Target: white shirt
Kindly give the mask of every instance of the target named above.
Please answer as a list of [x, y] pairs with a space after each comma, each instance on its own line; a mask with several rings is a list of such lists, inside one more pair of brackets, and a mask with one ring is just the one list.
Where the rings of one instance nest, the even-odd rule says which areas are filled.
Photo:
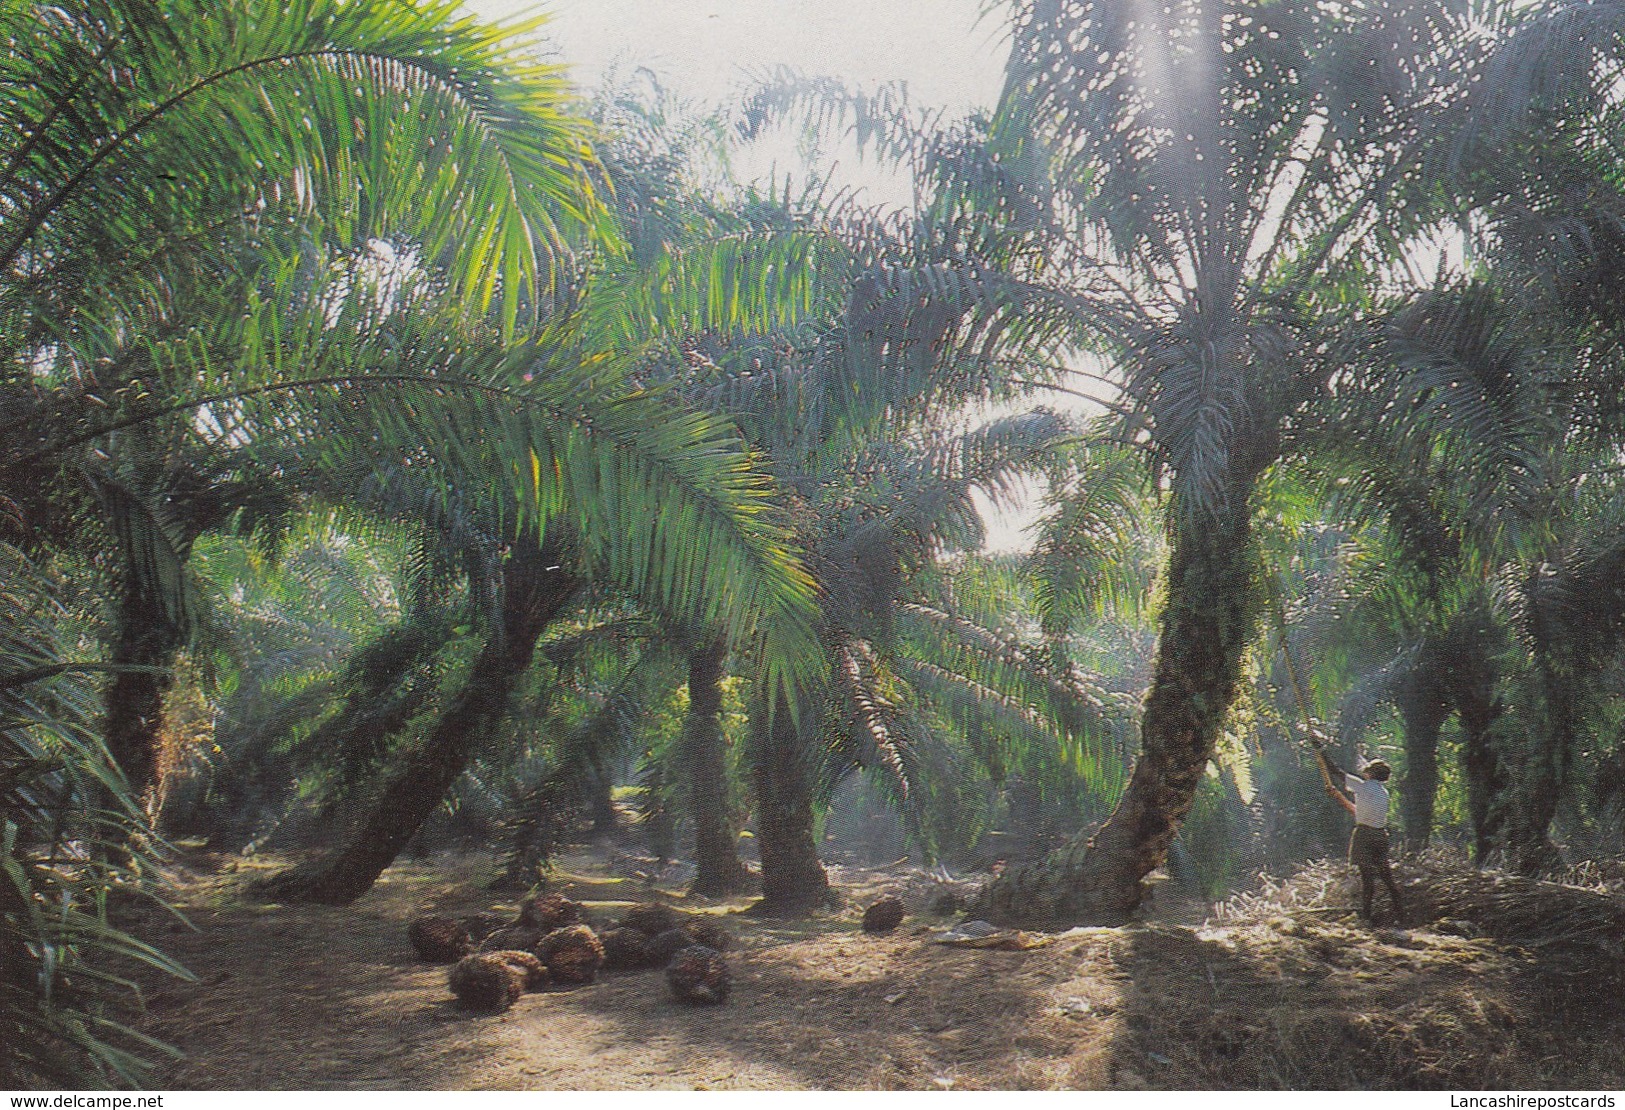
[[1355, 804], [1355, 820], [1357, 824], [1378, 828], [1386, 828], [1389, 809], [1389, 793], [1383, 784], [1374, 780], [1363, 779], [1353, 774], [1345, 774], [1346, 789], [1353, 795]]

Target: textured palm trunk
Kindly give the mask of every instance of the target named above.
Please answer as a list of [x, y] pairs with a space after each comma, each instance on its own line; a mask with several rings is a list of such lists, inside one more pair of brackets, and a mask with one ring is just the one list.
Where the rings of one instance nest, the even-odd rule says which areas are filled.
[[1498, 695], [1499, 675], [1493, 662], [1490, 637], [1493, 624], [1486, 610], [1479, 609], [1467, 614], [1448, 642], [1448, 668], [1444, 673], [1447, 697], [1459, 717], [1462, 731], [1462, 770], [1466, 788], [1468, 813], [1474, 836], [1473, 861], [1483, 865], [1500, 840], [1508, 782], [1490, 731], [1504, 709]]
[[726, 652], [725, 642], [719, 641], [690, 653], [688, 682], [689, 708], [685, 728], [683, 757], [689, 785], [690, 807], [694, 823], [696, 873], [691, 888], [694, 893], [715, 897], [747, 889], [751, 877], [736, 853], [736, 835], [729, 815], [726, 745], [721, 723], [723, 665]]
[[1256, 629], [1257, 599], [1255, 561], [1245, 496], [1237, 494], [1223, 513], [1183, 521], [1174, 536], [1168, 572], [1168, 598], [1161, 619], [1157, 658], [1142, 720], [1141, 749], [1125, 792], [1108, 821], [1091, 837], [1084, 833], [1039, 862], [1004, 872], [983, 894], [976, 911], [992, 919], [1040, 927], [1088, 923], [1111, 924], [1126, 920], [1147, 896], [1146, 875], [1162, 864], [1181, 822], [1190, 809], [1201, 777], [1213, 756], [1220, 726], [1237, 690], [1243, 654]]
[[1412, 675], [1400, 700], [1406, 773], [1399, 783], [1400, 805], [1406, 843], [1412, 850], [1425, 847], [1431, 836], [1439, 778], [1438, 746], [1441, 728], [1453, 711], [1435, 678], [1436, 656], [1429, 655]]
[[1501, 800], [1506, 790], [1505, 777], [1490, 734], [1490, 727], [1499, 713], [1493, 704], [1478, 698], [1458, 699], [1456, 704], [1461, 716], [1463, 735], [1462, 765], [1466, 787], [1468, 812], [1474, 839], [1473, 856], [1475, 863], [1484, 864], [1500, 839], [1502, 820]]
[[472, 760], [480, 744], [505, 715], [513, 688], [530, 664], [538, 637], [575, 594], [578, 580], [553, 564], [558, 560], [531, 545], [517, 546], [503, 569], [501, 619], [470, 668], [462, 689], [440, 716], [426, 741], [416, 749], [386, 785], [343, 845], [318, 860], [274, 877], [260, 888], [263, 895], [274, 900], [346, 905], [366, 892], [433, 812]]
[[1625, 855], [1625, 740], [1616, 736], [1613, 749], [1597, 768], [1592, 787], [1592, 806], [1598, 817], [1599, 834], [1596, 850], [1598, 854]]
[[1578, 721], [1573, 676], [1565, 667], [1547, 658], [1540, 667], [1544, 713], [1540, 734], [1526, 738], [1518, 750], [1518, 758], [1503, 830], [1507, 866], [1522, 874], [1539, 876], [1562, 867], [1562, 855], [1550, 837], [1550, 830], [1567, 779], [1569, 755], [1573, 750]]
[[619, 817], [614, 803], [613, 788], [613, 776], [607, 768], [595, 767], [590, 779], [590, 812], [593, 836], [611, 837], [619, 830]]
[[116, 556], [121, 584], [113, 621], [113, 637], [109, 652], [111, 664], [134, 669], [115, 673], [104, 692], [105, 739], [113, 759], [127, 781], [130, 794], [150, 816], [156, 811], [160, 784], [164, 697], [173, 685], [173, 666], [187, 638], [186, 618], [177, 611], [178, 597], [164, 598], [165, 591], [178, 589], [173, 580], [166, 585], [151, 559], [116, 521], [153, 514], [160, 503], [176, 572], [186, 568], [194, 542], [226, 517], [226, 492], [187, 467], [165, 468], [161, 478], [152, 470], [163, 449], [150, 444], [131, 453], [149, 470], [134, 488], [146, 490], [139, 498], [123, 486], [103, 485], [104, 508], [113, 532], [121, 537]]
[[756, 910], [762, 914], [788, 916], [805, 913], [824, 901], [829, 894], [828, 880], [817, 854], [811, 769], [807, 764], [797, 724], [782, 701], [769, 722], [757, 722], [751, 772], [756, 804], [757, 843], [760, 856], [763, 897]]
[[131, 795], [149, 809], [157, 791], [164, 697], [173, 684], [173, 667], [184, 638], [161, 603], [126, 588], [116, 612], [110, 663], [137, 669], [116, 671], [104, 693], [106, 742], [113, 759], [125, 777]]

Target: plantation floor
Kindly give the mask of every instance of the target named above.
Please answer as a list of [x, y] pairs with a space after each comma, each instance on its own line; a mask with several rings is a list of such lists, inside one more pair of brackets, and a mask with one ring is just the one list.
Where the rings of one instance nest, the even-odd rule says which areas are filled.
[[[1402, 930], [1364, 928], [1347, 912], [1341, 868], [1325, 866], [1299, 876], [1290, 900], [1258, 898], [1218, 922], [1073, 931], [1024, 951], [972, 950], [932, 943], [947, 918], [912, 916], [891, 936], [869, 937], [857, 928], [862, 905], [883, 889], [897, 889], [914, 909], [929, 899], [929, 883], [917, 872], [835, 871], [850, 908], [796, 924], [726, 916], [737, 938], [733, 995], [722, 1008], [687, 1008], [670, 999], [660, 971], [604, 973], [595, 985], [526, 995], [505, 1015], [475, 1017], [456, 1008], [446, 987], [446, 968], [416, 963], [405, 936], [407, 922], [424, 911], [513, 910], [484, 890], [478, 860], [399, 865], [351, 908], [261, 906], [237, 897], [236, 883], [272, 865], [191, 852], [176, 861], [177, 902], [195, 929], [147, 912], [139, 931], [196, 973], [196, 983], [148, 981], [139, 1027], [186, 1053], [153, 1079], [159, 1089], [771, 1089], [1338, 1088], [1625, 1088], [1620, 993], [1558, 977], [1529, 951], [1470, 935], [1460, 922]], [[585, 902], [599, 921], [630, 901], [674, 896], [602, 854], [577, 853], [552, 887]], [[721, 914], [742, 905], [682, 904]], [[1611, 983], [1623, 969], [1600, 968]]]

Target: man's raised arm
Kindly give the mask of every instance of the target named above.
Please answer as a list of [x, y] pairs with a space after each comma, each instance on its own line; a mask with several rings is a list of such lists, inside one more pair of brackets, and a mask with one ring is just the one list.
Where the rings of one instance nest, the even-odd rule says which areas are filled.
[[1334, 775], [1342, 776], [1346, 782], [1349, 776], [1338, 767], [1322, 745], [1317, 742], [1316, 749], [1319, 763], [1321, 767], [1325, 790], [1328, 796], [1351, 814], [1355, 812], [1354, 802], [1335, 785]]

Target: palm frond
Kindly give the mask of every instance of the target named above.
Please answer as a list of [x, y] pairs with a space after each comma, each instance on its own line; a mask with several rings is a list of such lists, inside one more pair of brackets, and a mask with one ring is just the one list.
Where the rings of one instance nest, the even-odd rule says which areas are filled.
[[4, 970], [0, 975], [0, 1081], [18, 1087], [48, 1083], [83, 1087], [139, 1082], [146, 1068], [142, 1052], [167, 1050], [110, 1022], [109, 1007], [129, 988], [111, 969], [126, 958], [184, 978], [187, 974], [167, 957], [114, 926], [107, 917], [105, 892], [116, 885], [138, 890], [139, 879], [117, 852], [143, 820], [95, 729], [95, 688], [77, 668], [63, 670], [59, 626], [66, 623], [45, 576], [15, 549], [0, 545], [0, 674], [38, 673], [37, 680], [0, 684], [0, 941]]
[[1047, 512], [1037, 527], [1038, 535], [1027, 564], [1033, 576], [1037, 607], [1043, 628], [1050, 634], [1060, 634], [1081, 619], [1098, 619], [1110, 611], [1134, 612], [1148, 595], [1150, 583], [1143, 553], [1150, 538], [1145, 519], [1150, 503], [1146, 471], [1142, 460], [1127, 448], [1091, 445], [1087, 440], [1058, 467], [1045, 498]]
[[[557, 255], [577, 228], [607, 229], [595, 192], [587, 132], [561, 68], [527, 59], [538, 19], [485, 26], [446, 0], [423, 5], [362, 8], [332, 0], [277, 4], [248, 0], [223, 5], [167, 0], [163, 3], [98, 3], [53, 9], [27, 37], [37, 66], [0, 101], [14, 144], [0, 152], [10, 169], [0, 184], [14, 208], [0, 229], [0, 259], [47, 259], [66, 272], [92, 263], [79, 252], [139, 241], [154, 229], [211, 223], [235, 213], [240, 222], [266, 206], [308, 213], [342, 243], [399, 234], [418, 244], [426, 261], [445, 267], [460, 298], [481, 310], [499, 298], [504, 328], [513, 328], [521, 305], [551, 287], [545, 251]], [[112, 193], [99, 187], [116, 176], [125, 185]]]

